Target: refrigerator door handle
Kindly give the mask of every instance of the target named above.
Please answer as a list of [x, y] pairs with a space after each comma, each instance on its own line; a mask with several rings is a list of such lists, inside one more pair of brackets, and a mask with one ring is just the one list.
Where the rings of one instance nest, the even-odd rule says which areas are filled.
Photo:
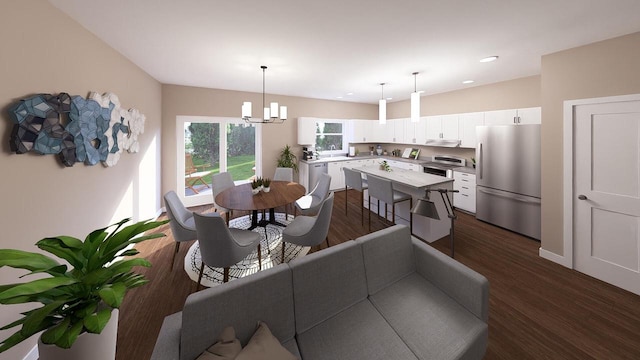
[[482, 179], [483, 177], [483, 145], [484, 144], [480, 143], [478, 145], [479, 150], [478, 154], [478, 165], [479, 179]]
[[502, 192], [492, 191], [491, 190], [478, 187], [477, 190], [478, 191], [491, 195], [505, 198], [520, 202], [536, 204], [541, 204], [541, 200], [536, 198], [531, 198], [529, 197], [525, 198], [521, 196], [515, 195], [508, 195]]

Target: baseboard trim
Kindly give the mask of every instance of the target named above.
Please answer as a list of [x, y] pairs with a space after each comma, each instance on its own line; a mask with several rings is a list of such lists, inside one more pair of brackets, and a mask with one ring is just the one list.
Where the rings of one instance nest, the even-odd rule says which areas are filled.
[[539, 250], [539, 256], [550, 261], [554, 262], [571, 269], [573, 268], [570, 259], [564, 256], [559, 255], [544, 249], [540, 247]]

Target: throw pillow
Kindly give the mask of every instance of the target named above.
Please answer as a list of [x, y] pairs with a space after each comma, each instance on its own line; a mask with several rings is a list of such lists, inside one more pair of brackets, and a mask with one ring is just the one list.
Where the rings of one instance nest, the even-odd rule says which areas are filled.
[[218, 339], [218, 341], [211, 346], [195, 360], [231, 360], [235, 359], [242, 349], [240, 342], [236, 337], [234, 327], [228, 326], [223, 330]]
[[242, 350], [235, 360], [297, 360], [297, 358], [281, 345], [277, 338], [274, 337], [265, 323], [260, 321], [257, 329], [247, 345]]

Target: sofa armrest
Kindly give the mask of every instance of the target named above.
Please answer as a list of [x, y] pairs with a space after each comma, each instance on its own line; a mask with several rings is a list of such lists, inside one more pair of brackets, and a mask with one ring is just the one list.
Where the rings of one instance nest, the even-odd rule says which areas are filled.
[[416, 261], [416, 269], [419, 274], [428, 280], [484, 322], [488, 322], [489, 292], [489, 281], [482, 275], [426, 244], [416, 239], [413, 239], [414, 249], [414, 253]]
[[150, 360], [179, 360], [180, 350], [180, 338], [182, 323], [182, 312], [178, 312], [165, 317]]

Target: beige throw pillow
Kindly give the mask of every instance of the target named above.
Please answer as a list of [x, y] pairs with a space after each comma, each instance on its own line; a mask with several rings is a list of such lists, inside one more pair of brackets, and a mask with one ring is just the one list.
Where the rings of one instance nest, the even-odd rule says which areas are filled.
[[223, 330], [218, 339], [218, 341], [211, 346], [195, 360], [231, 360], [235, 359], [242, 349], [240, 342], [236, 337], [234, 327], [228, 326]]
[[262, 322], [258, 322], [258, 328], [248, 343], [237, 356], [235, 360], [297, 360], [297, 357], [292, 354], [280, 344], [280, 343], [272, 334], [266, 324]]

